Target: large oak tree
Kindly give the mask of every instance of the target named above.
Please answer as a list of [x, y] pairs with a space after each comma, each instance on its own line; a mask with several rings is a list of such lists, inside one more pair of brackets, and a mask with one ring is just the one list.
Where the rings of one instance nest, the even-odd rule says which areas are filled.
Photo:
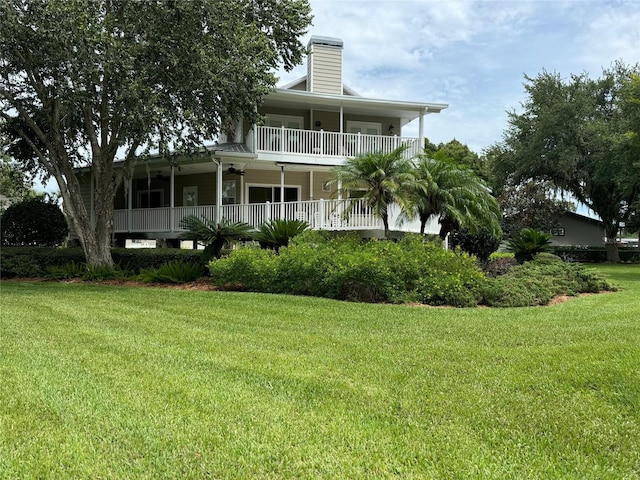
[[509, 127], [505, 133], [504, 144], [505, 152], [498, 167], [510, 183], [517, 184], [524, 180], [549, 180], [557, 187], [571, 193], [573, 197], [599, 215], [605, 227], [607, 258], [614, 263], [620, 260], [616, 240], [619, 230], [631, 213], [631, 205], [637, 200], [640, 190], [640, 169], [638, 165], [638, 150], [630, 133], [632, 129], [631, 117], [627, 112], [624, 92], [639, 67], [616, 63], [598, 79], [591, 79], [587, 74], [573, 75], [565, 80], [557, 73], [543, 72], [534, 78], [526, 77], [525, 86], [527, 97], [522, 106], [522, 112], [509, 112]]
[[[114, 195], [129, 167], [140, 158], [140, 154], [159, 147], [159, 139], [177, 149], [192, 150], [219, 134], [225, 120], [241, 118], [256, 119], [256, 105], [276, 82], [274, 73], [279, 66], [289, 69], [301, 62], [304, 49], [299, 39], [311, 22], [308, 0], [165, 0], [143, 1], [119, 0], [0, 0], [0, 113], [13, 133], [22, 143], [20, 159], [28, 167], [40, 170], [57, 181], [68, 218], [84, 249], [89, 264], [111, 266], [110, 244], [112, 232]], [[95, 222], [82, 199], [77, 167], [81, 166], [88, 167], [93, 181]], [[113, 166], [117, 155], [123, 160], [118, 166]]]

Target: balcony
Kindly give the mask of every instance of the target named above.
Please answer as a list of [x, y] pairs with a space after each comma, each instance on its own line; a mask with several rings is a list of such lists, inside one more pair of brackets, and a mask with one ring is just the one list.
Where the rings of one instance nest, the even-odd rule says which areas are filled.
[[337, 159], [367, 153], [389, 153], [404, 144], [408, 147], [405, 155], [411, 157], [418, 154], [422, 151], [419, 138], [405, 137], [332, 132], [326, 131], [316, 131], [274, 127], [256, 126], [249, 138], [249, 148], [256, 153], [287, 155], [294, 155], [300, 157], [332, 157]]
[[[362, 199], [349, 199], [347, 200], [322, 200], [276, 203], [223, 205], [220, 207], [221, 217], [232, 222], [244, 222], [257, 229], [264, 222], [274, 219], [299, 220], [304, 221], [314, 230], [383, 230], [382, 222]], [[184, 231], [180, 225], [183, 218], [189, 215], [194, 215], [208, 219], [215, 219], [216, 205], [192, 207], [174, 207], [121, 210], [114, 211], [114, 233], [146, 233], [179, 234]], [[419, 224], [415, 222], [406, 222], [400, 227], [396, 227], [399, 210], [392, 209], [389, 220], [391, 229], [414, 232], [419, 232]]]

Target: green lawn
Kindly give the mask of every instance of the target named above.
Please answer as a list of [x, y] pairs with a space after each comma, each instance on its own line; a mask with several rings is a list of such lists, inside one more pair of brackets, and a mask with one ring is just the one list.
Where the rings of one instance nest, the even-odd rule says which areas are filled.
[[623, 289], [617, 292], [576, 298], [555, 306], [515, 309], [461, 309], [355, 304], [312, 298], [76, 284], [1, 282], [0, 296], [0, 478], [384, 478], [607, 479], [640, 478], [640, 266], [600, 266], [601, 270]]

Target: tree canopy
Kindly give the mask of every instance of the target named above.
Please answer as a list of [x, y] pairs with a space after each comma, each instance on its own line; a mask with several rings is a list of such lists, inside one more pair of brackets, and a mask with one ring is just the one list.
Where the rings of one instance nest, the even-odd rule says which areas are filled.
[[[1, 0], [0, 5], [0, 112], [15, 140], [12, 147], [27, 167], [40, 169], [57, 181], [67, 214], [91, 264], [113, 264], [109, 251], [113, 218], [113, 196], [129, 168], [143, 153], [169, 143], [176, 149], [192, 150], [219, 134], [228, 119], [256, 119], [256, 105], [276, 82], [274, 71], [281, 65], [289, 69], [301, 62], [304, 49], [299, 40], [312, 20], [307, 0], [207, 0], [138, 2], [123, 0], [52, 0], [47, 2], [24, 0]], [[94, 186], [94, 223], [83, 201], [76, 169], [86, 165]], [[123, 160], [117, 169], [113, 166], [117, 153]]]
[[[12, 201], [20, 200], [29, 196], [33, 193], [32, 186], [32, 182], [16, 163], [0, 156], [0, 194]], [[0, 205], [1, 210], [4, 205]]]
[[609, 261], [619, 261], [616, 238], [620, 228], [631, 213], [630, 207], [638, 197], [640, 190], [640, 166], [638, 162], [638, 142], [632, 133], [634, 128], [632, 116], [628, 114], [630, 93], [625, 97], [634, 77], [638, 75], [639, 67], [618, 63], [603, 71], [601, 78], [593, 80], [585, 73], [563, 79], [560, 74], [544, 71], [534, 78], [525, 77], [526, 99], [522, 105], [522, 112], [510, 111], [509, 126], [504, 135], [504, 156], [495, 164], [497, 175], [515, 185], [524, 180], [549, 180], [557, 187], [571, 193], [573, 197], [599, 215], [605, 227]]
[[425, 143], [424, 154], [431, 158], [439, 160], [448, 160], [467, 167], [471, 168], [479, 177], [485, 181], [489, 181], [491, 172], [487, 167], [486, 159], [482, 157], [472, 150], [465, 144], [454, 138], [447, 143], [442, 143], [435, 145], [425, 138]]

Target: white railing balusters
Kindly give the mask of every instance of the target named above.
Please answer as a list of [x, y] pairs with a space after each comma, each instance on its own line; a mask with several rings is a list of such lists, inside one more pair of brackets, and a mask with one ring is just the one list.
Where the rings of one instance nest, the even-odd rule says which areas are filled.
[[403, 144], [408, 145], [405, 155], [414, 156], [420, 153], [419, 139], [411, 137], [405, 137], [346, 133], [292, 129], [281, 127], [256, 126], [253, 134], [255, 152], [301, 155], [332, 157], [355, 156], [361, 153], [388, 153]]
[[[306, 222], [314, 229], [343, 230], [362, 230], [383, 228], [381, 221], [363, 199], [321, 200], [275, 203], [222, 205], [221, 210], [222, 217], [230, 222], [244, 222], [255, 228], [272, 219], [300, 220]], [[215, 205], [205, 205], [205, 206], [119, 210], [114, 211], [114, 233], [130, 232], [134, 233], [171, 232], [171, 215], [173, 215], [174, 232], [182, 232], [181, 220], [190, 214], [206, 220], [215, 219]], [[398, 218], [395, 210], [390, 219]]]

